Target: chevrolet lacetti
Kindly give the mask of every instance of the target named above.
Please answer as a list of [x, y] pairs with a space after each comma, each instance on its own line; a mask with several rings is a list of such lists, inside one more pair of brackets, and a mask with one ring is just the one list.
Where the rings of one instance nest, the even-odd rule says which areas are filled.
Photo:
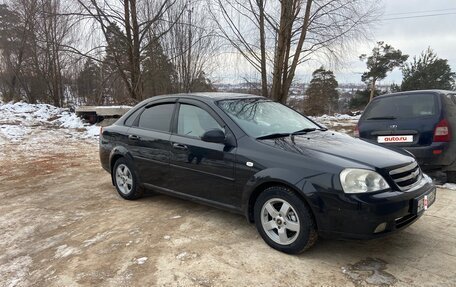
[[254, 95], [222, 93], [199, 93], [161, 96], [145, 100], [133, 108], [112, 125], [102, 129], [100, 139], [100, 156], [102, 167], [111, 174], [112, 182], [121, 196], [126, 199], [135, 199], [140, 197], [146, 189], [210, 205], [245, 215], [248, 220], [254, 223], [265, 242], [275, 249], [292, 254], [300, 253], [312, 246], [319, 236], [327, 237], [367, 239], [379, 237], [402, 229], [416, 221], [435, 200], [436, 190], [433, 184], [426, 180], [413, 156], [404, 150], [383, 147], [331, 131], [299, 113], [279, 103]]

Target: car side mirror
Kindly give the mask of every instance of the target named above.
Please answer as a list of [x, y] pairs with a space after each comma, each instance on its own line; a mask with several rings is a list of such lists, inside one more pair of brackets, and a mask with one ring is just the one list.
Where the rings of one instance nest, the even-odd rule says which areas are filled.
[[225, 134], [222, 130], [218, 129], [213, 129], [208, 131], [207, 131], [202, 135], [201, 140], [206, 142], [219, 143], [225, 143], [226, 138]]

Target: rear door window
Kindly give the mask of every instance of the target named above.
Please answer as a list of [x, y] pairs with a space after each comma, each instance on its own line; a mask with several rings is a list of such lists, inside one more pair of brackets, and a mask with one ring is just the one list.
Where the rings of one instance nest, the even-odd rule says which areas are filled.
[[132, 126], [137, 117], [140, 113], [142, 109], [140, 108], [139, 108], [131, 114], [125, 121], [124, 124], [127, 126]]
[[433, 116], [438, 113], [437, 108], [438, 106], [436, 101], [436, 97], [432, 94], [411, 94], [409, 95], [400, 95], [387, 97], [375, 100], [367, 107], [365, 113], [364, 111], [363, 119], [367, 120], [384, 119], [403, 119], [429, 116]]
[[174, 107], [174, 103], [170, 104], [160, 104], [150, 107], [146, 108], [140, 116], [138, 126], [140, 128], [159, 131], [168, 132], [170, 131], [171, 120], [173, 115]]

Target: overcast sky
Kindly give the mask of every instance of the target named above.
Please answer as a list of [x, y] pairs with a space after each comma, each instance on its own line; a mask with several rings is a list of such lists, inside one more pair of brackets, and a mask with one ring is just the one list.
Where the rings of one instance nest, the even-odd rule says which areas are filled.
[[[456, 0], [383, 0], [384, 8], [382, 19], [374, 26], [371, 32], [371, 40], [356, 47], [350, 55], [346, 55], [345, 64], [335, 68], [337, 78], [340, 83], [356, 83], [360, 82], [361, 73], [365, 70], [365, 64], [358, 59], [359, 55], [364, 53], [369, 54], [377, 41], [383, 41], [409, 55], [411, 60], [414, 56], [419, 54], [430, 46], [440, 58], [447, 59], [453, 71], [456, 71]], [[227, 82], [228, 78], [244, 77], [254, 72], [240, 63], [238, 67], [228, 73], [225, 65], [222, 72], [219, 68], [214, 71], [215, 81]], [[296, 79], [301, 82], [309, 82], [311, 78], [311, 72], [319, 67], [320, 63], [310, 63], [312, 64], [300, 67]], [[388, 84], [401, 82], [402, 75], [400, 70], [395, 70], [381, 83]]]
[[[456, 71], [456, 1], [454, 0], [385, 0], [383, 20], [377, 24], [372, 32], [374, 41], [361, 46], [357, 51], [356, 55], [364, 53], [369, 54], [375, 42], [381, 40], [399, 49], [404, 53], [409, 55], [411, 60], [413, 56], [418, 55], [429, 46], [433, 49], [440, 58], [448, 59], [453, 71]], [[353, 82], [360, 81], [360, 74], [365, 70], [365, 64], [359, 61], [355, 57], [353, 61], [349, 62], [349, 68], [342, 72], [337, 74], [340, 82]], [[388, 83], [401, 81], [402, 77], [400, 70], [396, 70], [383, 81]], [[392, 18], [403, 18], [401, 19], [390, 19]]]

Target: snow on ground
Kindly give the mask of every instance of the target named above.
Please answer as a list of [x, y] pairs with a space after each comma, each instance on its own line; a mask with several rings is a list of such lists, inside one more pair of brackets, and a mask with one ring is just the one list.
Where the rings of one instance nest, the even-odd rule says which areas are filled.
[[332, 116], [326, 114], [321, 116], [315, 117], [313, 117], [314, 119], [322, 121], [332, 121], [349, 120], [358, 121], [360, 117], [360, 115], [352, 116], [345, 114], [337, 114], [337, 113]]
[[316, 117], [308, 117], [320, 124], [332, 130], [352, 135], [356, 125], [361, 115], [353, 116], [342, 114], [336, 114], [332, 116], [328, 115], [324, 115]]
[[68, 109], [59, 108], [46, 104], [30, 104], [22, 102], [12, 103], [4, 103], [0, 102], [0, 141], [20, 142], [27, 136], [37, 129], [46, 129], [50, 131], [59, 131], [63, 133], [70, 134], [78, 138], [89, 139], [98, 137], [99, 127], [84, 124], [80, 118], [74, 113], [69, 112]]
[[450, 190], [456, 190], [456, 184], [450, 183], [446, 183], [443, 185], [437, 186], [439, 187]]

